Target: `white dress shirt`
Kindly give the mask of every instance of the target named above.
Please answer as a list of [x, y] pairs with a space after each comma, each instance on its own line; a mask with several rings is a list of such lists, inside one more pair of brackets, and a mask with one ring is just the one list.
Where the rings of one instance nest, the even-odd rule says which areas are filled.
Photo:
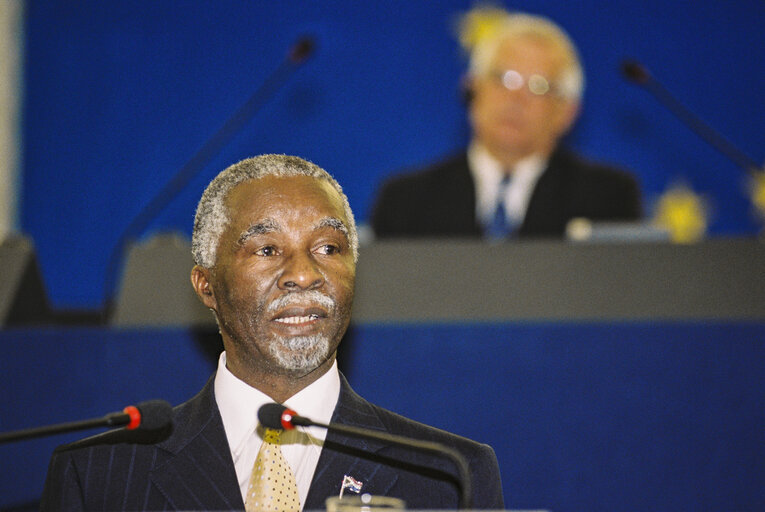
[[[258, 428], [257, 411], [263, 404], [275, 402], [270, 397], [235, 377], [226, 367], [226, 355], [225, 350], [220, 356], [214, 384], [215, 397], [222, 419], [234, 463], [240, 489], [244, 500], [253, 466], [263, 440], [263, 427]], [[327, 431], [317, 427], [298, 427], [293, 430], [283, 432], [281, 436], [282, 453], [295, 474], [302, 509], [305, 503]], [[336, 361], [330, 370], [313, 383], [287, 400], [284, 404], [301, 415], [322, 423], [329, 423], [339, 397], [340, 387], [339, 374]]]
[[[474, 142], [469, 147], [467, 153], [468, 165], [474, 181], [476, 194], [476, 217], [482, 225], [486, 226], [490, 224], [493, 218], [499, 198], [497, 192], [505, 172], [501, 163], [494, 158], [483, 146]], [[504, 205], [508, 223], [512, 225], [519, 226], [523, 222], [531, 195], [539, 178], [547, 166], [547, 160], [537, 155], [532, 155], [517, 162], [510, 172], [511, 179], [505, 191]]]

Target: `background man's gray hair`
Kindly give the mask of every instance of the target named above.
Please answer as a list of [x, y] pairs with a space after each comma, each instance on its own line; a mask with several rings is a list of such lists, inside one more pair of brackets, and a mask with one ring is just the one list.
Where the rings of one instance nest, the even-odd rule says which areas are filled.
[[561, 88], [561, 92], [566, 99], [580, 100], [584, 89], [584, 76], [582, 66], [575, 46], [564, 30], [549, 19], [540, 16], [518, 13], [510, 13], [504, 19], [495, 32], [479, 41], [471, 51], [469, 69], [470, 74], [477, 77], [484, 76], [491, 72], [491, 62], [495, 55], [498, 48], [504, 41], [516, 38], [536, 38], [549, 43], [560, 49], [565, 59], [564, 69], [560, 77], [547, 77], [556, 81]]
[[274, 154], [268, 154], [242, 160], [219, 173], [206, 188], [197, 206], [192, 237], [192, 253], [195, 263], [209, 269], [215, 265], [218, 242], [229, 221], [229, 213], [225, 201], [228, 194], [235, 186], [246, 181], [259, 179], [266, 176], [288, 177], [305, 175], [328, 182], [338, 193], [342, 200], [349, 231], [348, 235], [354, 261], [358, 259], [358, 237], [354, 217], [347, 198], [338, 182], [327, 172], [318, 166], [299, 157]]

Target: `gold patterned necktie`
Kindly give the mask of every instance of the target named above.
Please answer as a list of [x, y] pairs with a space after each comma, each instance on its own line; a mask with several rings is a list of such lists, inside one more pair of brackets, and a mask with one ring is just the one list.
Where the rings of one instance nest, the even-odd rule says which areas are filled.
[[253, 467], [247, 492], [245, 508], [246, 512], [299, 512], [300, 504], [296, 480], [292, 470], [283, 455], [280, 446], [280, 438], [281, 431], [273, 429], [265, 429], [264, 439]]

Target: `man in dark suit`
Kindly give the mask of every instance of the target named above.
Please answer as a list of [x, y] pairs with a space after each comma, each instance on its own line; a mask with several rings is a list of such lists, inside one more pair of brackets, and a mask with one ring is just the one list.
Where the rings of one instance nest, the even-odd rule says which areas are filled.
[[618, 169], [591, 163], [561, 147], [560, 140], [570, 128], [578, 113], [583, 86], [583, 74], [575, 48], [564, 31], [547, 19], [523, 14], [505, 14], [492, 30], [472, 48], [469, 77], [466, 94], [473, 137], [467, 151], [424, 169], [398, 176], [383, 184], [372, 212], [371, 225], [377, 237], [482, 236], [491, 238], [547, 236], [562, 236], [571, 219], [584, 218], [594, 221], [635, 221], [642, 215], [639, 187], [631, 175]]
[[[327, 497], [357, 492], [402, 498], [409, 508], [449, 509], [459, 505], [459, 474], [449, 459], [308, 427], [274, 434], [257, 423], [256, 413], [262, 403], [280, 402], [319, 422], [336, 422], [440, 443], [458, 450], [467, 459], [473, 478], [472, 506], [480, 508], [504, 509], [497, 461], [492, 448], [399, 416], [374, 405], [355, 394], [336, 366], [337, 347], [349, 323], [359, 242], [352, 212], [339, 184], [322, 169], [297, 157], [262, 155], [231, 166], [216, 177], [203, 194], [195, 218], [192, 250], [196, 264], [190, 276], [197, 295], [216, 316], [224, 346], [216, 373], [197, 396], [174, 409], [172, 427], [153, 432], [114, 431], [58, 448], [52, 458], [42, 500], [42, 510], [322, 510]], [[267, 507], [261, 501], [278, 491], [287, 501]]]

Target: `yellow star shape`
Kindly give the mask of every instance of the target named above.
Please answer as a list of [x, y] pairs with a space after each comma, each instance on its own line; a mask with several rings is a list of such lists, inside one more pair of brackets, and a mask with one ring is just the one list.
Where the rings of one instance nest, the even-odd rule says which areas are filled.
[[751, 183], [751, 199], [753, 204], [762, 218], [765, 218], [765, 171], [755, 171], [752, 176]]
[[691, 243], [701, 240], [705, 235], [707, 228], [707, 209], [702, 198], [685, 185], [673, 185], [664, 192], [659, 199], [654, 218], [654, 223], [668, 231], [673, 242], [678, 243]]
[[461, 16], [458, 22], [457, 30], [459, 41], [464, 50], [470, 52], [478, 42], [493, 34], [509, 14], [506, 10], [492, 6], [479, 6], [470, 10]]

